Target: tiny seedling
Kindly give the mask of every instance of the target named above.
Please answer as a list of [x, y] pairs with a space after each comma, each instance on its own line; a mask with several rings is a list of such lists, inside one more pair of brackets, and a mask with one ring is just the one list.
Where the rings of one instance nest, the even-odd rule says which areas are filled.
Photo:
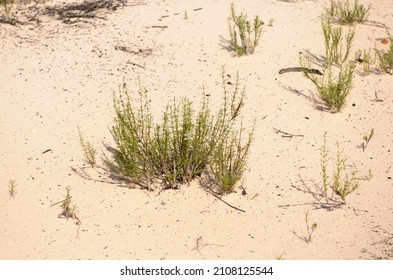
[[230, 12], [231, 14], [229, 18], [229, 31], [231, 40], [230, 41], [230, 47], [236, 54], [238, 56], [248, 55], [254, 53], [255, 49], [259, 43], [262, 31], [262, 25], [265, 23], [257, 16], [255, 17], [253, 22], [251, 22], [247, 19], [247, 15], [242, 13], [240, 15], [236, 15], [235, 7], [233, 3], [231, 5]]
[[364, 152], [365, 150], [373, 136], [374, 136], [374, 128], [372, 128], [369, 134], [363, 136], [364, 143], [363, 141], [362, 146]]
[[306, 243], [311, 243], [312, 239], [312, 237], [314, 233], [317, 228], [317, 224], [316, 223], [312, 223], [310, 226], [309, 216], [310, 218], [310, 211], [306, 211], [308, 212], [305, 212], [305, 221], [307, 229], [307, 233], [308, 235], [305, 239]]
[[16, 180], [14, 179], [10, 179], [9, 182], [8, 186], [9, 190], [9, 193], [10, 197], [14, 198], [16, 193], [16, 185], [17, 187]]
[[66, 195], [64, 199], [61, 203], [60, 205], [62, 210], [62, 212], [59, 216], [59, 218], [66, 218], [66, 219], [70, 218], [79, 220], [77, 217], [75, 212], [77, 207], [76, 206], [75, 204], [72, 204], [72, 197], [70, 194], [70, 190], [67, 186], [66, 191]]
[[275, 259], [278, 260], [285, 260], [285, 253], [285, 252], [278, 255], [275, 256]]
[[96, 156], [97, 152], [96, 150], [89, 141], [85, 141], [79, 126], [78, 125], [79, 140], [84, 152], [85, 158], [88, 164], [89, 163], [93, 168], [96, 163]]

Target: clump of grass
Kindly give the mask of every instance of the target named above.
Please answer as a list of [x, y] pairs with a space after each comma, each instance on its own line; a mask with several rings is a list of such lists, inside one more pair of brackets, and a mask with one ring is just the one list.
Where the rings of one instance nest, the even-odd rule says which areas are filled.
[[[336, 111], [340, 111], [344, 105], [352, 87], [355, 67], [356, 66], [355, 62], [349, 60], [349, 56], [355, 34], [354, 30], [349, 30], [345, 37], [345, 43], [343, 43], [343, 36], [342, 27], [337, 28], [333, 27], [329, 16], [325, 16], [322, 21], [322, 26], [325, 42], [325, 64], [324, 75], [321, 76], [315, 73], [307, 71], [304, 71], [305, 76], [315, 84], [319, 98], [331, 109]], [[300, 57], [300, 63], [303, 68], [311, 68], [311, 64], [310, 59], [304, 61], [302, 57]]]
[[79, 141], [82, 148], [84, 152], [86, 162], [90, 164], [93, 168], [95, 166], [96, 162], [96, 157], [97, 151], [90, 142], [85, 140], [82, 134], [80, 127], [78, 126]]
[[16, 194], [16, 186], [17, 188], [16, 180], [14, 179], [10, 179], [8, 184], [8, 188], [10, 197], [14, 198]]
[[363, 141], [362, 146], [364, 152], [365, 150], [368, 145], [368, 144], [371, 140], [374, 135], [374, 128], [371, 129], [369, 134], [363, 136], [364, 143]]
[[126, 85], [121, 86], [119, 90], [119, 98], [114, 94], [114, 104], [116, 115], [112, 133], [119, 150], [115, 155], [115, 162], [120, 173], [131, 178], [135, 183], [150, 189], [154, 183], [164, 184], [164, 188], [177, 188], [182, 184], [187, 183], [197, 177], [201, 176], [203, 171], [210, 171], [222, 191], [231, 191], [239, 180], [244, 169], [246, 158], [251, 141], [251, 132], [247, 141], [242, 139], [243, 129], [237, 130], [235, 124], [244, 105], [244, 90], [240, 91], [238, 79], [232, 93], [226, 86], [227, 82], [223, 71], [222, 75], [224, 92], [224, 101], [216, 115], [211, 113], [208, 100], [204, 98], [196, 114], [191, 101], [183, 97], [180, 102], [175, 99], [166, 108], [160, 123], [154, 123], [147, 95], [147, 90], [140, 85], [137, 98], [132, 98]]
[[61, 214], [58, 216], [60, 217], [68, 219], [69, 218], [77, 219], [76, 212], [75, 212], [77, 208], [75, 204], [72, 204], [72, 197], [70, 194], [70, 190], [67, 186], [66, 191], [66, 195], [64, 199], [61, 203], [60, 206], [62, 210]]
[[375, 49], [376, 53], [381, 69], [387, 73], [392, 74], [393, 74], [393, 36], [388, 32], [389, 39], [390, 43], [389, 48], [387, 51]]
[[306, 211], [308, 212], [305, 212], [305, 221], [307, 229], [307, 234], [308, 234], [306, 238], [305, 239], [306, 243], [310, 243], [312, 242], [312, 238], [314, 233], [317, 228], [317, 224], [315, 222], [310, 225], [309, 217], [310, 215], [310, 211]]
[[369, 15], [369, 12], [371, 8], [371, 4], [366, 8], [363, 4], [359, 4], [357, 0], [355, 0], [353, 6], [350, 5], [348, 0], [343, 3], [341, 1], [337, 1], [331, 0], [330, 7], [325, 11], [340, 24], [347, 25], [352, 25], [356, 23], [364, 23], [367, 19]]
[[250, 22], [247, 18], [247, 14], [236, 15], [235, 7], [233, 3], [231, 3], [229, 22], [230, 43], [231, 43], [230, 47], [236, 54], [238, 56], [248, 55], [254, 53], [255, 49], [258, 45], [261, 37], [263, 21], [257, 16], [255, 17], [253, 22]]
[[336, 142], [336, 147], [337, 149], [333, 166], [332, 176], [328, 176], [328, 164], [330, 159], [329, 154], [330, 152], [327, 147], [327, 133], [325, 133], [323, 139], [323, 145], [321, 149], [321, 169], [323, 192], [324, 195], [327, 200], [331, 200], [334, 196], [338, 196], [341, 200], [342, 204], [346, 204], [345, 197], [356, 190], [357, 190], [360, 185], [359, 180], [355, 176], [357, 172], [353, 172], [349, 175], [346, 170], [346, 160], [343, 156], [343, 150], [341, 150], [338, 142]]

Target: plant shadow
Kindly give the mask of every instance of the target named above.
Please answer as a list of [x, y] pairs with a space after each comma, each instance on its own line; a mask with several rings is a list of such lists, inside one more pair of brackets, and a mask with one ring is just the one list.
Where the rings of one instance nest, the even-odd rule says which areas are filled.
[[309, 96], [303, 93], [299, 90], [289, 86], [282, 86], [284, 89], [298, 96], [300, 96], [304, 98], [310, 102], [314, 107], [316, 109], [320, 111], [327, 112], [335, 112], [324, 103], [320, 100], [317, 99], [314, 94], [311, 94], [311, 96]]
[[285, 208], [293, 206], [297, 206], [310, 205], [313, 207], [313, 210], [323, 209], [328, 211], [332, 211], [336, 209], [342, 208], [345, 202], [338, 200], [332, 196], [328, 196], [322, 188], [313, 181], [313, 189], [305, 182], [303, 178], [299, 175], [300, 183], [299, 187], [298, 185], [291, 184], [291, 187], [298, 191], [309, 195], [313, 197], [314, 201], [313, 202], [297, 204], [293, 204], [279, 205], [280, 208]]
[[72, 24], [80, 22], [92, 23], [87, 19], [106, 19], [105, 16], [99, 16], [98, 13], [100, 11], [106, 11], [103, 13], [107, 13], [109, 11], [116, 11], [118, 8], [126, 6], [127, 0], [86, 0], [81, 3], [72, 3], [47, 7], [46, 8], [44, 14], [54, 17], [64, 23], [68, 24]]

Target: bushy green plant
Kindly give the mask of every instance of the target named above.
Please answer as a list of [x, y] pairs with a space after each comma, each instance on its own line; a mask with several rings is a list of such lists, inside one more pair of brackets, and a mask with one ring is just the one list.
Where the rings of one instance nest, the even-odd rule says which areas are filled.
[[331, 6], [327, 9], [327, 13], [339, 23], [346, 25], [352, 25], [355, 23], [364, 23], [367, 19], [371, 8], [371, 4], [366, 8], [363, 4], [359, 4], [357, 0], [355, 0], [353, 7], [350, 5], [348, 0], [345, 1], [345, 3], [339, 0], [337, 1], [331, 0], [330, 5]]
[[263, 21], [257, 16], [255, 17], [253, 22], [251, 22], [247, 19], [247, 15], [242, 13], [237, 16], [233, 2], [231, 5], [231, 14], [229, 20], [229, 31], [231, 40], [230, 41], [230, 47], [236, 54], [238, 56], [248, 55], [253, 53], [259, 42], [262, 33], [262, 29]]
[[324, 15], [322, 19], [322, 27], [324, 36], [325, 52], [325, 62], [326, 68], [334, 64], [341, 65], [347, 61], [352, 47], [353, 40], [356, 32], [352, 29], [349, 30], [345, 36], [345, 45], [343, 42], [343, 32], [342, 27], [333, 27], [330, 16]]
[[[337, 150], [336, 152], [333, 171], [331, 176], [328, 175], [328, 165], [330, 158], [329, 156], [330, 152], [327, 146], [327, 133], [325, 133], [323, 139], [323, 145], [321, 149], [321, 170], [323, 191], [326, 198], [329, 199], [335, 195], [339, 197], [344, 204], [346, 196], [358, 189], [359, 185], [360, 185], [359, 180], [355, 178], [356, 172], [349, 174], [346, 171], [346, 160], [343, 156], [343, 150], [341, 150], [338, 142], [336, 142], [336, 146]], [[329, 189], [332, 192], [329, 195]]]
[[389, 43], [390, 43], [388, 51], [380, 50], [376, 49], [376, 53], [380, 66], [382, 70], [388, 73], [393, 74], [393, 37], [388, 31]]
[[178, 188], [180, 184], [189, 182], [196, 177], [201, 175], [203, 171], [210, 171], [218, 184], [223, 191], [231, 191], [240, 178], [243, 171], [251, 137], [243, 144], [241, 136], [243, 132], [235, 130], [235, 123], [244, 104], [244, 90], [240, 93], [238, 78], [233, 93], [225, 87], [227, 81], [223, 72], [224, 96], [224, 102], [217, 114], [213, 115], [210, 110], [208, 100], [204, 97], [199, 110], [196, 114], [191, 102], [184, 97], [180, 102], [175, 100], [167, 106], [160, 123], [154, 123], [147, 95], [147, 90], [140, 85], [137, 98], [132, 98], [125, 84], [119, 88], [119, 98], [114, 94], [114, 105], [116, 113], [115, 124], [112, 129], [113, 136], [118, 147], [115, 156], [115, 162], [120, 173], [129, 177], [136, 183], [150, 189], [154, 183], [161, 182], [167, 188]]

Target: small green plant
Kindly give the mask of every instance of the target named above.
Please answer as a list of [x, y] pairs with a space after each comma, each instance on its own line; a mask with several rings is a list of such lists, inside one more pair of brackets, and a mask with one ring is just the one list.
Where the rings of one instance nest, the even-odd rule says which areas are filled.
[[8, 15], [10, 12], [12, 8], [15, 1], [16, 0], [0, 0], [0, 6], [1, 4], [4, 8], [5, 13]]
[[330, 16], [325, 14], [322, 18], [322, 28], [324, 36], [325, 48], [325, 66], [328, 67], [334, 64], [341, 65], [347, 61], [350, 53], [355, 35], [354, 29], [349, 29], [345, 36], [345, 45], [343, 42], [343, 27], [333, 27]]
[[355, 23], [363, 23], [367, 20], [371, 6], [370, 4], [367, 8], [362, 4], [358, 4], [358, 0], [355, 0], [354, 5], [351, 7], [348, 0], [344, 3], [341, 1], [337, 1], [331, 0], [330, 7], [325, 11], [340, 24], [347, 25], [352, 25]]
[[66, 195], [64, 199], [61, 203], [60, 205], [62, 210], [61, 214], [58, 216], [60, 217], [68, 219], [69, 218], [76, 218], [77, 220], [76, 212], [75, 214], [76, 208], [77, 208], [75, 204], [72, 205], [72, 197], [70, 194], [70, 190], [67, 186], [66, 191]]
[[8, 186], [9, 192], [10, 197], [14, 198], [16, 194], [16, 186], [17, 188], [16, 180], [14, 179], [10, 179], [9, 182]]
[[308, 212], [305, 212], [305, 221], [307, 229], [307, 233], [308, 235], [305, 239], [306, 243], [311, 243], [312, 239], [312, 237], [314, 233], [317, 228], [317, 224], [315, 222], [310, 225], [309, 217], [310, 215], [310, 211], [306, 211]]
[[381, 50], [375, 49], [376, 53], [381, 69], [387, 73], [392, 74], [393, 74], [393, 37], [388, 31], [389, 41], [390, 43], [388, 51], [386, 52], [383, 50]]
[[83, 136], [79, 126], [78, 127], [79, 141], [82, 148], [83, 149], [86, 161], [88, 163], [93, 167], [95, 166], [96, 162], [96, 156], [97, 152], [96, 150], [89, 141], [86, 141]]
[[275, 256], [275, 259], [278, 260], [285, 260], [285, 253], [285, 252], [278, 255]]
[[[319, 98], [331, 109], [336, 111], [340, 111], [344, 105], [352, 87], [355, 67], [356, 66], [355, 62], [349, 60], [349, 56], [355, 34], [354, 30], [349, 30], [345, 37], [345, 44], [343, 44], [343, 38], [342, 27], [336, 28], [333, 27], [329, 16], [325, 16], [322, 20], [322, 27], [325, 40], [325, 65], [324, 75], [321, 76], [313, 72], [307, 71], [303, 71], [304, 75], [315, 84]], [[305, 60], [300, 55], [300, 64], [303, 69], [311, 68], [311, 62], [309, 58]]]
[[230, 43], [230, 47], [236, 54], [238, 56], [248, 55], [254, 53], [255, 48], [257, 47], [262, 33], [262, 25], [264, 24], [262, 20], [260, 20], [258, 16], [255, 17], [253, 22], [248, 21], [246, 14], [241, 13], [240, 15], [236, 15], [235, 7], [233, 3], [231, 3], [229, 22]]
[[[179, 102], [175, 100], [170, 104], [166, 106], [161, 123], [154, 123], [147, 96], [147, 90], [139, 84], [138, 98], [133, 100], [124, 82], [120, 90], [120, 97], [114, 96], [114, 105], [116, 114], [115, 123], [112, 129], [112, 134], [118, 147], [115, 156], [115, 162], [120, 173], [131, 178], [135, 183], [149, 189], [155, 183], [161, 183], [167, 188], [178, 188], [180, 184], [188, 183], [195, 178], [201, 176], [204, 170], [210, 172], [223, 192], [231, 191], [239, 180], [243, 172], [251, 140], [252, 131], [249, 135], [248, 140], [243, 141], [242, 135], [243, 129], [236, 130], [235, 123], [244, 104], [244, 92], [239, 89], [238, 78], [232, 93], [226, 86], [227, 82], [224, 72], [222, 74], [224, 94], [224, 102], [217, 114], [213, 115], [210, 110], [208, 100], [204, 97], [199, 110], [195, 115], [191, 101], [185, 98]], [[137, 107], [132, 104], [139, 104]]]
[[[337, 196], [341, 199], [342, 204], [346, 204], [345, 197], [356, 190], [357, 190], [360, 184], [358, 179], [355, 177], [356, 173], [355, 171], [350, 174], [346, 173], [346, 160], [343, 156], [343, 150], [341, 150], [338, 141], [336, 143], [336, 148], [337, 148], [332, 175], [331, 178], [328, 174], [329, 152], [327, 145], [327, 133], [325, 133], [323, 139], [323, 145], [321, 149], [321, 172], [322, 178], [323, 194], [326, 200], [331, 200], [335, 194]], [[329, 190], [331, 190], [331, 194], [329, 194]]]
[[369, 134], [363, 136], [364, 143], [363, 141], [362, 146], [364, 152], [365, 150], [368, 145], [368, 144], [374, 135], [374, 128], [372, 128]]

